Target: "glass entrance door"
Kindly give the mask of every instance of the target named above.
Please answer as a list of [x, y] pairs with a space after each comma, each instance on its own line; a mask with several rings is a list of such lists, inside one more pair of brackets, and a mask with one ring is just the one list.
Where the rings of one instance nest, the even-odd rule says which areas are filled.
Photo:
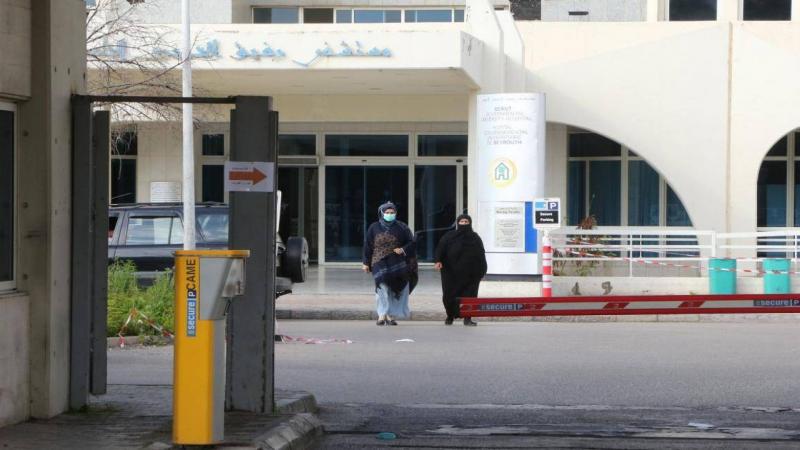
[[458, 190], [457, 173], [458, 165], [416, 165], [415, 170], [415, 219], [414, 224], [416, 232], [418, 256], [420, 261], [433, 262], [435, 249], [441, 237], [454, 226], [455, 219], [459, 210], [457, 195]]
[[390, 200], [398, 206], [398, 220], [408, 223], [408, 186], [409, 171], [408, 166], [326, 166], [325, 171], [325, 262], [354, 262], [361, 261], [364, 235], [369, 225], [378, 219], [378, 207], [383, 203]]
[[278, 171], [278, 185], [281, 192], [281, 211], [279, 227], [279, 234], [285, 243], [290, 236], [303, 236], [307, 239], [309, 246], [309, 257], [311, 261], [318, 261], [318, 169], [314, 167], [280, 167]]

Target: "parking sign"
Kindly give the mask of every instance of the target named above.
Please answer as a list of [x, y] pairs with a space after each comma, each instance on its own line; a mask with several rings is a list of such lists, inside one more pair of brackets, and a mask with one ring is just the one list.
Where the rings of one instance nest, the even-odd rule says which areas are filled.
[[535, 200], [533, 212], [534, 216], [533, 218], [534, 228], [539, 229], [548, 229], [559, 228], [561, 225], [561, 203], [560, 198], [543, 198]]

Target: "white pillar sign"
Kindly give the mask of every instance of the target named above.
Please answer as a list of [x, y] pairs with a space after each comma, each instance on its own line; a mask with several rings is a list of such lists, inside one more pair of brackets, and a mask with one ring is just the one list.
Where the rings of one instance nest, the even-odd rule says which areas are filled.
[[545, 120], [544, 95], [535, 93], [481, 95], [477, 97], [477, 122], [478, 174], [479, 231], [484, 235], [490, 274], [533, 274], [538, 273], [536, 232], [533, 227], [532, 214], [533, 200], [544, 193]]

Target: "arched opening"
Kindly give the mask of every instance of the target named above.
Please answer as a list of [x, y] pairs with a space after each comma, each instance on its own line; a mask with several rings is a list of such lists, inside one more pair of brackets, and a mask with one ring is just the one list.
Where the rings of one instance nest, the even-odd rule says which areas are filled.
[[663, 176], [656, 171], [645, 159], [620, 143], [599, 134], [569, 126], [567, 140], [568, 163], [567, 184], [567, 207], [568, 225], [576, 225], [589, 216], [594, 216], [599, 226], [615, 226], [692, 227], [692, 222], [682, 202]]
[[782, 137], [767, 153], [761, 164], [758, 176], [757, 187], [757, 227], [762, 228], [791, 227], [800, 227], [800, 130], [795, 130]]

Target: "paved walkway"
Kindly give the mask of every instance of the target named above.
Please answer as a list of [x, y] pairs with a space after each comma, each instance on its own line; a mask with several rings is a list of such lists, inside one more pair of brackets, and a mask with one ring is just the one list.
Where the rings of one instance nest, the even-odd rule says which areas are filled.
[[[155, 443], [171, 443], [172, 411], [172, 386], [110, 385], [106, 395], [93, 397], [86, 412], [63, 414], [49, 420], [34, 420], [16, 425], [0, 428], [0, 449], [65, 449], [69, 450], [118, 449], [139, 449], [154, 445], [150, 448], [168, 448], [168, 446], [158, 447]], [[225, 446], [245, 446], [267, 431], [287, 422], [293, 418], [293, 414], [277, 415], [264, 415], [240, 412], [231, 412], [226, 414]], [[285, 406], [288, 413], [298, 412], [292, 405], [308, 400], [302, 393], [284, 391], [276, 393], [276, 401]]]

